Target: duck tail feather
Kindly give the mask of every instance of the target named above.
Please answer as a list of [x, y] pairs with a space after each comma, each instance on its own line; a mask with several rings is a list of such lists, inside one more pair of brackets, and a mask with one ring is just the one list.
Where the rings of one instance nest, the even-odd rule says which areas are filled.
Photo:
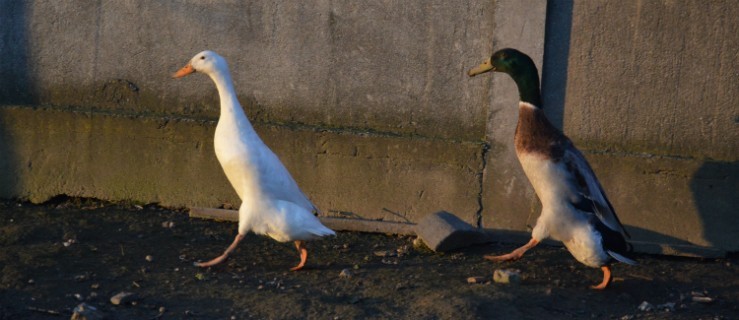
[[638, 263], [634, 260], [612, 251], [608, 250], [606, 252], [612, 257], [620, 262], [625, 263], [631, 265], [638, 265]]

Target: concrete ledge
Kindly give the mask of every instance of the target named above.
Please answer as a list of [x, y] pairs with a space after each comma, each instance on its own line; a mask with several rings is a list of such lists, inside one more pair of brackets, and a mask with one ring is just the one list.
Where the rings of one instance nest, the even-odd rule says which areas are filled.
[[[642, 252], [665, 253], [672, 251], [689, 253], [688, 247], [713, 248], [721, 252], [739, 252], [739, 217], [733, 204], [739, 185], [739, 168], [736, 163], [708, 161], [698, 159], [604, 152], [584, 152], [601, 182], [619, 217], [630, 233], [634, 242], [660, 244], [660, 248], [647, 246]], [[493, 159], [489, 170], [499, 170], [500, 174], [511, 175], [506, 179], [498, 179], [507, 182], [487, 191], [495, 205], [487, 205], [483, 217], [483, 225], [488, 228], [515, 230], [523, 230], [536, 224], [541, 208], [527, 180], [516, 178], [518, 173], [504, 170], [496, 166]]]
[[[212, 140], [215, 121], [150, 117], [140, 117], [21, 107], [1, 107], [0, 112], [0, 152], [5, 156], [0, 159], [0, 197], [28, 199], [39, 203], [59, 194], [114, 200], [130, 199], [178, 207], [190, 206], [217, 207], [227, 204], [238, 206], [240, 201], [229, 185], [214, 155]], [[482, 146], [476, 143], [367, 134], [352, 132], [323, 131], [317, 128], [291, 128], [283, 126], [256, 124], [256, 128], [264, 140], [282, 160], [306, 193], [325, 213], [345, 217], [404, 222], [416, 221], [423, 213], [445, 210], [458, 212], [464, 220], [474, 224], [477, 220]]]

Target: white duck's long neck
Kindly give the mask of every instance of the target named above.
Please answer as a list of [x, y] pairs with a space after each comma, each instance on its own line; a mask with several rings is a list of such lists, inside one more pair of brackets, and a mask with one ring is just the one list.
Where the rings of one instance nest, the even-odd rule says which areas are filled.
[[220, 115], [219, 124], [225, 120], [232, 120], [239, 129], [253, 131], [252, 126], [246, 116], [243, 109], [240, 104], [236, 95], [230, 74], [227, 69], [210, 74], [211, 79], [215, 82], [219, 94], [220, 104]]

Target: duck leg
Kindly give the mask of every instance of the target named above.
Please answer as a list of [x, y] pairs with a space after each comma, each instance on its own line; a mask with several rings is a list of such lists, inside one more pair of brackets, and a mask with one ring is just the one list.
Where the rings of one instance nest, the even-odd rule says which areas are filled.
[[308, 256], [307, 250], [305, 246], [305, 242], [300, 240], [296, 241], [295, 240], [295, 245], [300, 255], [301, 260], [300, 263], [296, 266], [290, 269], [290, 271], [295, 271], [299, 270], [303, 268], [307, 260], [307, 254]]
[[532, 248], [540, 242], [532, 238], [528, 243], [518, 248], [507, 254], [497, 256], [487, 255], [483, 258], [489, 260], [496, 262], [509, 261], [514, 261], [520, 259], [526, 251]]
[[606, 288], [609, 285], [612, 280], [612, 276], [611, 271], [609, 266], [602, 266], [601, 269], [603, 272], [603, 279], [601, 283], [597, 285], [591, 286], [592, 289], [598, 290], [602, 290]]
[[235, 249], [238, 244], [245, 236], [241, 234], [237, 234], [232, 244], [227, 248], [223, 254], [207, 262], [195, 262], [194, 265], [198, 267], [209, 267], [220, 263], [226, 259], [231, 252]]

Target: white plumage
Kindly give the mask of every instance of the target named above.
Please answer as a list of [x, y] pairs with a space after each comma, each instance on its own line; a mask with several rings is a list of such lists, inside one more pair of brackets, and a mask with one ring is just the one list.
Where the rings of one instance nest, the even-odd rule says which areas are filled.
[[276, 155], [267, 147], [254, 130], [237, 98], [225, 59], [211, 51], [204, 51], [195, 55], [188, 64], [175, 74], [176, 78], [198, 71], [206, 74], [215, 82], [220, 98], [220, 117], [215, 131], [214, 144], [216, 155], [229, 181], [242, 201], [239, 211], [238, 235], [229, 249], [221, 256], [209, 262], [197, 264], [201, 266], [210, 266], [223, 261], [247, 232], [251, 231], [258, 234], [266, 235], [280, 242], [295, 241], [298, 249], [301, 253], [301, 263], [294, 270], [300, 269], [304, 265], [307, 254], [303, 245], [303, 241], [334, 234], [334, 232], [321, 224], [319, 220], [313, 213], [319, 211], [308, 199]]

